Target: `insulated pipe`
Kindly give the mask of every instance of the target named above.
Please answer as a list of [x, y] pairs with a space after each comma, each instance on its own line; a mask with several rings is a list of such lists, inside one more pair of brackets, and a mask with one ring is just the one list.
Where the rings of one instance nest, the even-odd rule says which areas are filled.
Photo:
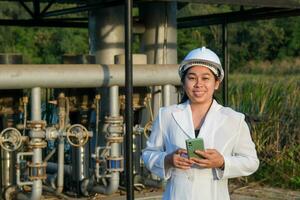
[[[116, 85], [121, 86], [125, 86], [125, 74], [124, 65], [108, 65], [86, 64], [81, 64], [79, 65], [1, 65], [0, 70], [0, 89], [15, 89], [39, 87], [48, 88], [75, 88], [98, 87], [104, 87]], [[178, 74], [178, 64], [166, 65], [153, 65], [134, 65], [133, 70], [133, 86], [166, 85], [164, 84], [180, 85], [180, 80]]]
[[[141, 45], [141, 51], [147, 55], [147, 64], [177, 64], [177, 25], [176, 14], [177, 6], [176, 2], [146, 2], [141, 4], [140, 5], [140, 16], [145, 25], [145, 32], [142, 36]], [[153, 101], [153, 111], [154, 117], [156, 117], [159, 109], [162, 105], [162, 92], [171, 95], [169, 98], [171, 104], [177, 103], [176, 93], [176, 89], [173, 87], [161, 87], [158, 85], [166, 85], [164, 84], [154, 84], [158, 86], [153, 87], [152, 95]], [[168, 84], [173, 84], [171, 83], [165, 83]], [[165, 66], [160, 66], [163, 68]]]
[[[41, 88], [37, 87], [33, 87], [31, 91], [31, 120], [34, 121], [40, 121], [41, 119]], [[42, 191], [42, 180], [40, 179], [36, 180], [33, 180], [32, 190], [30, 199], [33, 200], [37, 200], [41, 199]], [[32, 160], [33, 164], [39, 164], [43, 163], [42, 156], [42, 149], [40, 148], [33, 148], [33, 155]], [[39, 138], [32, 138], [32, 141], [35, 142], [39, 142], [42, 140]]]
[[[102, 8], [97, 8], [90, 10], [89, 14], [89, 18], [90, 54], [95, 55], [95, 60], [97, 64], [111, 65], [115, 63], [115, 56], [117, 55], [124, 54], [124, 4], [118, 6]], [[104, 87], [98, 89], [99, 93], [103, 98], [101, 98], [100, 105], [101, 111], [99, 121], [105, 121], [105, 116], [109, 115], [109, 107], [110, 103], [108, 98], [109, 94], [108, 88]], [[106, 145], [105, 144], [105, 139], [104, 134], [102, 134], [104, 128], [102, 123], [100, 123], [99, 130], [100, 130], [98, 139], [97, 143], [102, 146]], [[108, 70], [107, 66], [104, 70], [105, 74], [104, 73], [105, 80], [103, 86], [121, 85], [117, 83], [108, 85], [106, 83], [113, 77]], [[118, 73], [122, 74], [122, 78], [121, 83], [124, 87], [125, 81], [124, 64]], [[92, 2], [98, 2], [98, 0], [89, 0]], [[96, 76], [100, 75], [97, 71]], [[112, 69], [116, 69], [114, 66]], [[83, 69], [86, 70], [85, 66]], [[102, 87], [100, 86], [94, 86], [97, 87]]]

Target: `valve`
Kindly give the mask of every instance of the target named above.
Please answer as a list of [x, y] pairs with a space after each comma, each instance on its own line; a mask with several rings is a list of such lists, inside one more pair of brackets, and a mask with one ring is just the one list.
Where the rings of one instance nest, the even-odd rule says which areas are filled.
[[84, 146], [87, 142], [89, 138], [89, 132], [83, 125], [79, 124], [73, 124], [67, 129], [66, 136], [69, 143], [73, 146], [77, 147]]
[[9, 152], [11, 152], [17, 150], [22, 144], [22, 142], [23, 138], [21, 134], [17, 129], [11, 127], [4, 129], [0, 134], [0, 144], [3, 149]]
[[149, 123], [148, 121], [144, 127], [144, 136], [148, 139], [150, 136], [152, 129], [152, 121], [149, 121]]

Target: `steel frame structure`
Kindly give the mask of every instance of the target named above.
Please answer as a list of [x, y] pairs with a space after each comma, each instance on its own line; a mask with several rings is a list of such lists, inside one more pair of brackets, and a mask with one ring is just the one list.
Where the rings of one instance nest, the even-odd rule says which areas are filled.
[[[21, 0], [17, 0], [18, 3], [24, 8], [31, 18], [31, 19], [14, 20], [0, 19], [0, 25], [11, 26], [23, 26], [54, 27], [68, 27], [87, 28], [88, 26], [87, 18], [51, 18], [69, 14], [83, 12], [85, 12], [98, 7], [108, 7], [125, 4], [125, 14], [124, 18], [125, 26], [125, 55], [126, 87], [126, 134], [126, 160], [127, 200], [134, 199], [133, 184], [132, 143], [132, 126], [133, 122], [132, 99], [133, 86], [132, 79], [132, 14], [133, 0], [129, 0], [123, 1], [119, 0], [115, 0], [108, 2], [103, 2], [83, 4], [81, 1], [69, 1], [67, 2], [79, 3], [80, 5], [76, 7], [53, 11], [49, 11], [53, 4], [60, 2], [57, 0], [51, 0], [47, 1], [35, 0], [32, 1], [32, 9], [27, 5], [28, 1]], [[221, 24], [223, 29], [223, 45], [224, 59], [223, 61], [226, 75], [228, 74], [227, 24], [243, 21], [266, 19], [281, 17], [298, 16], [300, 15], [300, 8], [296, 6], [295, 8], [261, 8], [246, 10], [242, 10], [235, 12], [187, 17], [178, 19], [178, 28], [186, 28], [203, 26]], [[227, 76], [226, 77], [223, 88], [224, 92], [223, 96], [225, 105], [227, 103], [227, 87], [228, 81]], [[46, 3], [48, 4], [41, 10], [41, 3]], [[201, 1], [195, 1], [193, 2], [201, 3], [206, 2], [205, 0]], [[186, 1], [178, 1], [182, 3]], [[222, 2], [222, 1], [213, 1], [215, 2]], [[272, 1], [268, 0], [269, 4]]]

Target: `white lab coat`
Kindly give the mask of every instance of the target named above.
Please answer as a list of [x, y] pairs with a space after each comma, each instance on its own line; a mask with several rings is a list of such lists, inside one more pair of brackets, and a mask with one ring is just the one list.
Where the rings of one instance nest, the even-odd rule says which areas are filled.
[[158, 116], [153, 124], [151, 136], [147, 142], [147, 146], [143, 151], [142, 157], [146, 166], [151, 172], [164, 179], [167, 179], [167, 183], [163, 197], [164, 200], [229, 200], [228, 183], [228, 178], [250, 175], [256, 171], [259, 165], [255, 146], [250, 135], [249, 129], [244, 119], [244, 115], [235, 111], [230, 108], [224, 107], [219, 104], [214, 100], [207, 114], [198, 136], [203, 138], [205, 148], [212, 148], [216, 149], [223, 155], [225, 163], [224, 171], [217, 169], [206, 169], [195, 166], [187, 170], [183, 170], [176, 168], [165, 169], [164, 162], [165, 156], [180, 148], [186, 149], [185, 140], [191, 138], [195, 138], [195, 134], [190, 104], [188, 100], [182, 104], [161, 108]]

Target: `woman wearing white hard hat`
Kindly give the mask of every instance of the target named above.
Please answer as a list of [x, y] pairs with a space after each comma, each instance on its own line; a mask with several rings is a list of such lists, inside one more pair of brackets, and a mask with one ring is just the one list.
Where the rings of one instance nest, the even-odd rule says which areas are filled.
[[[152, 132], [142, 156], [146, 166], [151, 172], [168, 181], [164, 192], [163, 199], [168, 200], [226, 200], [230, 199], [228, 189], [228, 179], [241, 176], [246, 176], [255, 172], [259, 166], [259, 162], [253, 141], [252, 141], [248, 127], [244, 119], [244, 115], [229, 108], [219, 104], [213, 98], [213, 94], [218, 88], [224, 76], [224, 73], [218, 56], [212, 51], [204, 47], [191, 51], [182, 62], [179, 67], [179, 73], [185, 93], [181, 104], [161, 108], [157, 117], [153, 124]], [[186, 141], [193, 138], [203, 138], [205, 150], [201, 151], [194, 151], [203, 158], [187, 158]]]

